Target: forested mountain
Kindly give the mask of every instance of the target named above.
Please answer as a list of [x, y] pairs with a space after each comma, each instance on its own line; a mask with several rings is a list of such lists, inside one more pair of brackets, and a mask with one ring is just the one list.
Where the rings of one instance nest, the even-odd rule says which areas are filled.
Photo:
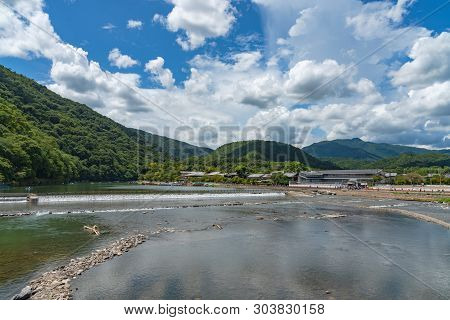
[[279, 142], [258, 140], [237, 142], [226, 144], [214, 151], [134, 129], [127, 128], [100, 114], [85, 105], [63, 98], [34, 81], [0, 66], [0, 182], [30, 183], [85, 180], [92, 181], [135, 180], [143, 170], [148, 173], [148, 163], [177, 163], [177, 168], [191, 170], [221, 170], [231, 172], [237, 168], [251, 172], [278, 170], [299, 170], [308, 167], [317, 169], [360, 168], [379, 168], [384, 169], [449, 166], [450, 150], [437, 150], [430, 154], [430, 150], [380, 143], [365, 142], [359, 139], [326, 141], [314, 144], [303, 149]]
[[48, 179], [65, 181], [72, 180], [106, 181], [137, 179], [140, 167], [145, 165], [147, 161], [169, 158], [183, 158], [208, 154], [211, 150], [194, 146], [178, 141], [127, 128], [100, 114], [85, 105], [63, 98], [34, 81], [0, 66], [0, 179], [7, 182], [26, 182], [33, 183]]
[[372, 164], [373, 167], [385, 169], [412, 168], [440, 167], [450, 167], [450, 155], [444, 154], [431, 153], [429, 154], [414, 155], [408, 154], [404, 154], [397, 157], [390, 158], [377, 161]]
[[206, 157], [208, 159], [218, 162], [227, 162], [234, 163], [254, 161], [287, 162], [300, 162], [312, 168], [329, 169], [336, 168], [336, 166], [331, 163], [317, 159], [300, 149], [288, 144], [271, 141], [253, 140], [251, 141], [245, 141], [229, 143], [220, 147]]
[[[398, 156], [402, 154], [423, 154], [430, 153], [430, 150], [391, 144], [366, 142], [360, 139], [356, 138], [354, 139], [342, 139], [330, 141], [323, 141], [304, 148], [304, 150], [313, 156], [319, 158], [327, 159], [332, 158], [349, 159], [358, 160], [373, 161]], [[437, 153], [444, 153], [445, 151], [436, 150]]]
[[362, 169], [366, 168], [395, 169], [401, 170], [410, 168], [441, 167], [450, 166], [448, 162], [450, 158], [450, 150], [433, 150], [381, 143], [366, 142], [360, 139], [356, 138], [354, 139], [343, 139], [319, 142], [305, 148], [304, 150], [314, 156], [322, 160], [328, 161], [343, 169]]
[[[236, 183], [252, 183], [245, 178], [250, 174], [255, 173], [270, 173], [278, 171], [287, 172], [298, 172], [302, 170], [317, 169], [337, 169], [338, 167], [332, 163], [319, 160], [302, 151], [302, 150], [291, 145], [272, 141], [253, 140], [229, 143], [220, 147], [210, 154], [206, 156], [198, 157], [193, 157], [180, 161], [167, 161], [163, 163], [151, 162], [142, 176], [143, 180], [158, 181], [173, 181], [180, 178], [180, 171], [220, 172], [227, 173], [237, 173], [238, 176], [227, 180]], [[225, 182], [224, 177], [217, 176], [210, 179], [213, 182]], [[285, 183], [289, 182], [281, 176]]]
[[405, 169], [432, 168], [433, 167], [450, 167], [450, 155], [442, 153], [430, 153], [426, 154], [421, 154], [417, 155], [409, 154], [405, 154], [395, 157], [383, 159], [376, 161], [357, 160], [347, 159], [340, 159], [336, 158], [330, 160], [342, 169], [370, 169], [368, 168], [389, 170], [401, 172]]
[[54, 138], [44, 133], [31, 122], [27, 120], [24, 114], [12, 105], [0, 98], [0, 181], [20, 181], [37, 177], [41, 179], [56, 180], [69, 180], [78, 176], [81, 165], [78, 159], [60, 150], [59, 146]]

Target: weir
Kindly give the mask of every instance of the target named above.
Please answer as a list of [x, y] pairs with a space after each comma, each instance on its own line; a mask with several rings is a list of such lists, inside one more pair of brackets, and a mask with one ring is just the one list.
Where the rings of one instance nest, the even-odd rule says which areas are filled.
[[27, 202], [34, 203], [38, 203], [39, 199], [38, 195], [33, 193], [0, 193], [0, 201], [12, 201], [10, 202], [18, 201], [22, 201], [26, 200]]

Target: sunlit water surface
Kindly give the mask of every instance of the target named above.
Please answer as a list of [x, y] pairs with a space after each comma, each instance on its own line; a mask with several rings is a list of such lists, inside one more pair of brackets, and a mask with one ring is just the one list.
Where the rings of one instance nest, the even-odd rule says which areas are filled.
[[[46, 195], [50, 201], [43, 201], [36, 207], [26, 203], [0, 204], [0, 212], [34, 212], [32, 216], [0, 219], [0, 298], [7, 299], [16, 293], [33, 277], [97, 248], [101, 248], [117, 238], [135, 232], [151, 232], [164, 227], [171, 231], [151, 238], [145, 243], [123, 255], [89, 270], [71, 283], [75, 299], [343, 299], [444, 299], [450, 297], [450, 232], [443, 227], [396, 215], [377, 213], [373, 206], [412, 206], [398, 201], [385, 201], [319, 196], [315, 197], [293, 198], [278, 192], [238, 190], [223, 188], [186, 188], [161, 190], [152, 186], [144, 193], [124, 193], [123, 189], [137, 187], [108, 185], [107, 189], [118, 188], [119, 192], [66, 193], [58, 195], [49, 191]], [[82, 226], [96, 224], [103, 230], [99, 239], [84, 232]], [[447, 208], [427, 207], [431, 213], [448, 218]], [[346, 215], [342, 218], [328, 219], [324, 216], [335, 213]], [[213, 225], [219, 225], [224, 228], [218, 231]]]

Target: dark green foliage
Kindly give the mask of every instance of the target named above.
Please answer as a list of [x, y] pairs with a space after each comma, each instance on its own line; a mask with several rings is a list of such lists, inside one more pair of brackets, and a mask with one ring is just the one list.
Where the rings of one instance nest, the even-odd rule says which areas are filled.
[[333, 163], [337, 166], [342, 169], [350, 169], [348, 170], [355, 169], [368, 169], [373, 168], [373, 165], [374, 161], [362, 160], [351, 159], [339, 158], [324, 158], [322, 159], [327, 160]]
[[[297, 148], [287, 144], [270, 141], [258, 141], [246, 141], [230, 143], [219, 148], [207, 156], [197, 157], [193, 157], [177, 162], [173, 161], [171, 162], [163, 161], [150, 163], [142, 177], [143, 180], [158, 181], [173, 181], [178, 179], [181, 171], [191, 171], [210, 172], [219, 171], [223, 173], [229, 173], [236, 172], [238, 176], [226, 182], [243, 183], [247, 183], [244, 178], [251, 173], [270, 173], [275, 171], [296, 172], [310, 168], [327, 168], [332, 169], [337, 167], [331, 163], [318, 160]], [[216, 180], [220, 178], [215, 177], [210, 179]], [[280, 184], [285, 183], [280, 181]]]
[[[425, 154], [430, 152], [430, 150], [418, 148], [382, 143], [376, 143], [366, 142], [356, 138], [354, 139], [343, 139], [331, 141], [325, 141], [313, 144], [303, 149], [313, 156], [321, 159], [326, 158], [328, 159], [333, 158], [372, 161], [398, 156], [402, 154]], [[446, 151], [436, 151], [444, 153]]]
[[247, 177], [248, 173], [249, 174], [247, 166], [246, 166], [242, 164], [234, 167], [235, 171], [238, 176], [238, 177], [243, 178]]
[[415, 155], [411, 154], [403, 154], [399, 156], [375, 161], [368, 161], [348, 159], [328, 159], [334, 162], [335, 164], [344, 169], [381, 169], [390, 170], [398, 172], [401, 172], [409, 168], [421, 168], [444, 167], [450, 167], [450, 155], [438, 153], [430, 153], [426, 154]]
[[353, 147], [340, 142], [346, 140], [337, 140], [333, 141], [326, 141], [320, 142], [304, 148], [308, 152], [312, 155], [319, 158], [328, 159], [334, 159], [349, 158], [361, 160], [367, 160], [371, 161], [379, 159], [379, 157], [366, 151], [366, 150]]
[[435, 167], [450, 167], [450, 155], [441, 154], [435, 153], [430, 153], [428, 154], [414, 155], [408, 154], [404, 154], [397, 157], [386, 159], [380, 160], [372, 164], [373, 167], [378, 167], [384, 169], [412, 168]]
[[0, 98], [0, 181], [13, 182], [28, 182], [32, 183], [43, 180], [54, 181], [66, 181], [78, 178], [81, 165], [80, 161], [75, 157], [69, 155], [60, 150], [54, 138], [45, 134], [35, 126], [15, 107]]
[[[386, 171], [401, 173], [410, 173], [415, 172], [424, 175], [437, 173], [439, 168], [443, 170], [450, 166], [450, 150], [431, 150], [380, 143], [375, 143], [365, 142], [359, 139], [344, 140], [327, 141], [316, 143], [304, 149], [313, 155], [318, 157], [322, 160], [326, 160], [331, 162], [343, 169], [382, 169]], [[403, 184], [412, 183], [412, 179], [408, 179], [400, 175], [394, 183]]]
[[178, 140], [171, 139], [166, 137], [148, 133], [143, 131], [129, 128], [124, 128], [126, 132], [130, 137], [136, 141], [139, 141], [139, 145], [144, 146], [153, 146], [153, 150], [159, 154], [163, 155], [165, 158], [176, 159], [184, 159], [190, 157], [199, 156], [197, 157], [204, 156], [210, 154], [213, 150], [208, 148], [195, 146]]
[[421, 184], [425, 182], [425, 180], [420, 174], [413, 172], [403, 175], [400, 175], [395, 178], [394, 183], [397, 185], [416, 185]]
[[234, 165], [245, 163], [274, 162], [299, 162], [305, 164], [307, 167], [323, 169], [332, 169], [337, 167], [334, 164], [324, 161], [319, 160], [311, 156], [307, 153], [300, 149], [288, 144], [271, 141], [254, 140], [250, 141], [245, 141], [230, 143], [222, 146], [213, 152], [205, 158], [215, 166], [222, 163], [228, 163]]
[[[225, 173], [237, 173], [237, 177], [227, 178], [217, 176], [200, 178], [201, 181], [214, 182], [247, 183], [253, 182], [246, 179], [247, 175], [253, 173], [271, 173], [276, 171], [291, 172], [297, 172], [311, 168], [337, 168], [333, 164], [315, 159], [301, 150], [290, 145], [271, 141], [244, 141], [227, 144], [219, 148], [207, 156], [199, 157], [193, 157], [180, 161], [171, 161], [153, 162], [148, 165], [146, 172], [142, 175], [142, 179], [152, 181], [174, 181], [180, 179], [180, 171], [220, 172]], [[283, 185], [288, 184], [289, 180], [281, 175], [275, 175], [273, 183]]]
[[[203, 155], [209, 153], [210, 149], [200, 148], [174, 140], [127, 128], [101, 115], [84, 105], [63, 98], [32, 80], [17, 74], [0, 65], [0, 97], [3, 101], [2, 108], [4, 115], [20, 114], [22, 123], [14, 123], [14, 117], [9, 119], [9, 131], [13, 128], [20, 138], [12, 137], [10, 133], [2, 128], [0, 135], [4, 155], [0, 160], [0, 179], [7, 181], [22, 181], [46, 179], [70, 180], [77, 179], [95, 181], [130, 180], [137, 179], [140, 170], [148, 161], [172, 158], [183, 158], [194, 155]], [[72, 174], [60, 172], [60, 162], [53, 163], [40, 159], [42, 154], [53, 157], [59, 157], [62, 162], [76, 164], [77, 171]], [[50, 140], [49, 149], [43, 153], [39, 149]], [[33, 130], [33, 136], [28, 133]], [[6, 120], [0, 119], [2, 124]]]
[[[239, 184], [247, 184], [256, 182], [245, 178], [252, 173], [271, 173], [276, 171], [291, 172], [297, 172], [308, 169], [303, 163], [297, 162], [280, 162], [260, 161], [242, 162], [233, 166], [230, 162], [226, 161], [217, 164], [217, 166], [213, 166], [208, 157], [203, 157], [199, 158], [191, 158], [179, 161], [170, 161], [150, 162], [141, 177], [142, 180], [152, 181], [167, 182], [178, 181], [181, 177], [180, 172], [183, 171], [217, 172], [227, 173], [236, 172], [238, 176], [227, 178], [219, 175], [215, 176], [207, 176], [196, 179], [190, 179], [191, 181], [214, 182], [214, 183], [223, 182]], [[272, 181], [276, 184], [283, 185], [289, 184], [289, 179], [281, 175], [275, 175], [275, 180]]]
[[290, 184], [289, 183], [290, 179], [282, 174], [283, 173], [276, 173], [272, 175], [271, 179], [273, 183], [273, 184], [277, 185], [281, 185], [285, 186]]

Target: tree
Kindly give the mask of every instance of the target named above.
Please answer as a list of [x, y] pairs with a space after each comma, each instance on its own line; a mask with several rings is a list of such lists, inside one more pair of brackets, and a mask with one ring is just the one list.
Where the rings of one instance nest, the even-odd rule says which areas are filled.
[[405, 177], [407, 181], [411, 184], [420, 184], [424, 183], [424, 178], [420, 175], [417, 173], [411, 172], [413, 173], [407, 173]]
[[234, 168], [234, 169], [240, 178], [246, 178], [248, 174], [248, 170], [246, 166], [242, 165], [239, 165]]
[[273, 174], [271, 179], [275, 185], [289, 185], [289, 183], [290, 179], [287, 177], [283, 175], [285, 174], [279, 173], [275, 173], [277, 174]]

